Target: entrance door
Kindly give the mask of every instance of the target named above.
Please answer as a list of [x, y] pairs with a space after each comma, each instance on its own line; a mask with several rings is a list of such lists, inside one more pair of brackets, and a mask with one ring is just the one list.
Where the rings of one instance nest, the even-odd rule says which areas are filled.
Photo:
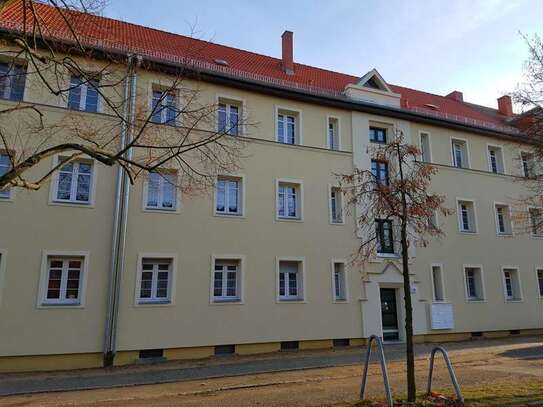
[[381, 300], [382, 320], [383, 340], [399, 340], [398, 319], [397, 312], [396, 293], [396, 289], [390, 288], [381, 288], [380, 291]]

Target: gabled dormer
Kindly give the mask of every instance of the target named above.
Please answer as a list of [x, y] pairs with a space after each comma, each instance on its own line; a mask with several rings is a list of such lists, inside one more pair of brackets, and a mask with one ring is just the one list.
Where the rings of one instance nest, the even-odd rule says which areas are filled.
[[373, 69], [360, 78], [360, 79], [357, 83], [349, 84], [344, 88], [345, 95], [352, 99], [374, 103], [383, 105], [387, 105], [396, 107], [400, 107], [400, 101], [401, 95], [393, 92], [386, 82], [376, 69]]

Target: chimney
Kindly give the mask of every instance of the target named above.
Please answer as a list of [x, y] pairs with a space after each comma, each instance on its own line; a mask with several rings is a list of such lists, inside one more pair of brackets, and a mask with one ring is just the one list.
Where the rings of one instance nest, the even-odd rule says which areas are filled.
[[463, 93], [459, 91], [455, 90], [444, 97], [460, 102], [463, 102]]
[[509, 117], [513, 116], [512, 104], [511, 97], [507, 95], [505, 95], [497, 99], [499, 112], [504, 115]]
[[283, 71], [289, 75], [294, 75], [293, 49], [293, 32], [289, 31], [285, 31], [282, 35], [282, 67]]

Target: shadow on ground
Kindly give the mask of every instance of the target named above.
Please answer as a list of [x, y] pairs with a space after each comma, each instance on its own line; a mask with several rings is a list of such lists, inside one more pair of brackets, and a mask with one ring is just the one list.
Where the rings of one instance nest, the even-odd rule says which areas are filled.
[[508, 350], [496, 355], [499, 356], [517, 359], [530, 360], [538, 360], [543, 359], [543, 346], [533, 346], [524, 348]]

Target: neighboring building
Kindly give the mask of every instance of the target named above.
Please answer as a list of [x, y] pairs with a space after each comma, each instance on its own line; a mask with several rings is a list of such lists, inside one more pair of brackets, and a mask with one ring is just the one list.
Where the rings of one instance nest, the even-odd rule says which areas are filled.
[[[509, 124], [514, 116], [508, 96], [498, 99], [498, 110], [464, 102], [460, 91], [441, 96], [389, 84], [374, 70], [358, 78], [293, 62], [292, 32], [283, 33], [283, 57], [278, 59], [100, 17], [87, 17], [92, 24], [80, 24], [81, 31], [92, 30], [96, 46], [115, 52], [133, 52], [160, 66], [176, 65], [190, 45], [200, 45], [199, 62], [192, 67], [199, 70], [204, 98], [221, 103], [216, 124], [233, 123], [244, 113], [260, 124], [249, 134], [235, 127], [231, 137], [247, 137], [247, 154], [241, 172], [218, 177], [215, 191], [206, 195], [184, 197], [159, 176], [138, 183], [130, 190], [126, 244], [114, 341], [116, 365], [135, 362], [139, 357], [195, 358], [230, 352], [247, 354], [299, 347], [303, 349], [362, 344], [373, 333], [392, 341], [404, 338], [401, 275], [395, 224], [385, 221], [377, 222], [381, 253], [363, 270], [354, 269], [349, 262], [359, 243], [353, 214], [347, 210], [334, 173], [351, 173], [354, 167], [371, 168], [386, 180], [387, 163], [372, 162], [366, 147], [372, 143], [386, 143], [396, 128], [401, 129], [410, 142], [421, 146], [423, 159], [439, 168], [432, 188], [447, 198], [445, 205], [456, 210], [456, 215], [437, 219], [447, 236], [425, 248], [411, 248], [415, 333], [418, 341], [460, 340], [482, 335], [497, 336], [521, 333], [543, 333], [543, 261], [541, 257], [543, 230], [519, 234], [512, 221], [512, 200], [528, 192], [518, 179], [531, 170], [530, 145], [522, 143], [522, 134]], [[9, 190], [0, 195], [0, 371], [102, 366], [110, 284], [116, 170], [86, 158], [61, 169], [49, 186], [36, 192]], [[0, 107], [12, 106], [12, 99], [47, 104], [51, 115], [59, 115], [67, 108], [86, 110], [98, 120], [107, 120], [97, 95], [85, 90], [70, 97], [68, 106], [62, 106], [58, 99], [23, 83], [0, 88]], [[169, 81], [165, 72], [141, 71], [138, 77], [138, 96], [142, 104], [152, 105], [154, 85]], [[20, 12], [10, 8], [0, 22], [2, 33], [17, 29]], [[542, 215], [539, 208], [526, 208], [534, 218]], [[7, 169], [8, 163], [0, 154], [0, 171]], [[157, 121], [169, 121], [167, 109]], [[50, 166], [58, 157], [39, 165]]]

